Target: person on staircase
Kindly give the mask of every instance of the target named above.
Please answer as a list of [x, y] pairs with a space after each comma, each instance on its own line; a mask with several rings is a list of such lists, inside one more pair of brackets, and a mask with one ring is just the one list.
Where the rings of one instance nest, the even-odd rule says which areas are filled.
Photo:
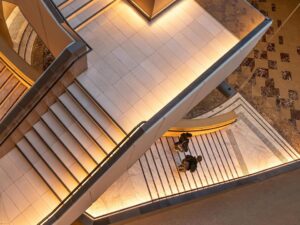
[[186, 152], [190, 149], [188, 147], [190, 139], [192, 136], [192, 134], [187, 132], [185, 133], [181, 133], [181, 134], [178, 141], [176, 142], [175, 143], [175, 150], [178, 151], [182, 152]]
[[202, 160], [202, 156], [199, 156], [195, 157], [190, 155], [186, 155], [184, 159], [182, 160], [181, 165], [178, 166], [178, 170], [181, 172], [187, 172], [185, 171], [195, 172], [197, 169], [197, 164], [201, 162]]

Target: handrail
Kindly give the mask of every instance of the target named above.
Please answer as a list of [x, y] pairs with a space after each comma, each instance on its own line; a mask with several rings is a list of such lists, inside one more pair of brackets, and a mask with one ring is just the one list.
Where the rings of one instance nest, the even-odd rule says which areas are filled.
[[66, 203], [76, 193], [80, 190], [81, 190], [81, 188], [97, 171], [102, 167], [105, 162], [121, 148], [123, 144], [127, 142], [130, 138], [141, 126], [147, 122], [148, 121], [142, 121], [133, 128], [115, 147], [92, 171], [88, 174], [72, 192], [70, 192], [68, 196], [62, 201], [60, 203], [56, 208], [41, 221], [37, 224], [46, 224], [43, 222], [47, 222], [46, 220], [54, 213]]
[[[82, 37], [76, 33], [65, 19], [52, 1], [53, 0], [43, 0], [45, 4], [57, 21], [66, 32], [71, 36], [74, 41], [63, 50], [60, 54], [44, 72], [36, 82], [19, 101], [11, 110], [2, 120], [0, 124], [0, 146], [9, 138], [11, 134], [15, 132], [21, 124], [27, 117], [50, 91], [59, 81], [72, 66], [79, 60], [91, 51], [93, 49], [85, 41]], [[59, 74], [53, 75], [57, 70]], [[51, 83], [49, 86], [49, 80], [52, 79]], [[44, 91], [43, 88], [48, 88]]]
[[[78, 38], [87, 46], [90, 51], [92, 50], [92, 48], [78, 33], [74, 30], [66, 19], [63, 15], [62, 13], [54, 3], [53, 0], [42, 0], [46, 3], [45, 4], [49, 6], [50, 3], [51, 7], [48, 7], [51, 11], [53, 15], [57, 14], [57, 16], [56, 18], [61, 20], [62, 21], [66, 24], [68, 29], [65, 30], [69, 33], [70, 33], [71, 30], [71, 34], [76, 36]], [[64, 28], [66, 28], [65, 26]], [[69, 30], [70, 28], [70, 31]]]
[[[245, 180], [248, 179], [254, 179], [247, 182], [253, 183], [257, 181], [257, 180], [261, 181], [277, 175], [295, 170], [300, 168], [300, 159], [295, 159], [295, 160], [288, 162], [275, 166], [258, 171], [250, 174], [244, 175], [224, 181], [220, 181], [220, 182], [208, 185], [199, 189], [195, 188], [190, 190], [185, 190], [181, 192], [172, 194], [145, 202], [132, 206], [128, 207], [112, 212], [100, 216], [94, 217], [87, 212], [83, 213], [92, 221], [98, 221], [113, 215], [124, 212], [151, 204], [156, 202], [178, 197], [179, 196], [183, 196], [188, 194], [193, 193], [201, 192], [208, 189], [219, 186], [222, 186], [226, 184], [233, 184], [237, 182], [242, 185], [246, 183]], [[164, 206], [171, 206], [167, 204], [162, 204], [164, 208]], [[174, 201], [174, 205], [178, 203], [177, 201]], [[218, 189], [219, 191], [223, 191], [222, 189]], [[182, 201], [179, 203], [183, 203]]]
[[180, 121], [177, 123], [166, 132], [163, 136], [178, 136], [182, 133], [185, 132], [189, 132], [193, 134], [194, 135], [205, 134], [217, 131], [222, 129], [236, 122], [238, 118], [237, 114], [233, 111], [231, 111], [226, 113], [213, 117], [194, 119], [184, 119]]
[[148, 130], [155, 124], [160, 121], [163, 117], [189, 94], [197, 87], [207, 79], [214, 72], [230, 58], [236, 54], [239, 50], [258, 34], [262, 29], [267, 27], [271, 24], [271, 20], [267, 18], [253, 30], [237, 44], [225, 54], [216, 62], [192, 83], [157, 113], [149, 120], [138, 126], [130, 138], [126, 139], [127, 140], [123, 145], [118, 148], [118, 151], [114, 150], [114, 154], [101, 163], [99, 170], [93, 171], [92, 175], [89, 175], [85, 183], [81, 184], [82, 188], [71, 196], [68, 197], [68, 201], [64, 201], [64, 208], [61, 204], [57, 207], [49, 214], [38, 224], [50, 225], [54, 224], [56, 220], [58, 220], [81, 196], [84, 193], [117, 161], [118, 161], [127, 150]]

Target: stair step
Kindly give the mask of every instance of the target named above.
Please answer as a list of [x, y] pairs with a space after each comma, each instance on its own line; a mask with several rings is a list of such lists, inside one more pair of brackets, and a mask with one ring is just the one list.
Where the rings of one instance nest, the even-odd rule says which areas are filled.
[[52, 104], [51, 108], [56, 115], [61, 121], [64, 125], [76, 138], [83, 146], [89, 153], [98, 163], [102, 161], [106, 155], [100, 146], [95, 143], [95, 142], [79, 124], [79, 122], [75, 121], [72, 117], [69, 112], [65, 110], [65, 109], [61, 103], [57, 103], [53, 105]]
[[26, 49], [25, 54], [25, 61], [29, 64], [31, 65], [32, 63], [31, 58], [32, 54], [33, 46], [37, 37], [37, 34], [33, 29], [30, 35], [28, 40]]
[[24, 93], [27, 89], [24, 85], [19, 82], [19, 84], [15, 87], [11, 93], [0, 106], [1, 110], [0, 111], [0, 120], [4, 119], [3, 118], [8, 112]]
[[8, 69], [4, 68], [0, 73], [0, 88], [2, 88], [2, 87], [12, 75], [12, 74]]
[[51, 130], [55, 133], [56, 137], [60, 139], [63, 144], [67, 147], [67, 149], [73, 153], [73, 156], [77, 158], [88, 172], [90, 172], [95, 168], [96, 164], [93, 160], [87, 153], [80, 145], [76, 139], [67, 131], [64, 128], [56, 119], [50, 112], [48, 112], [41, 117]]
[[80, 10], [77, 14], [76, 12], [76, 16], [68, 20], [71, 27], [75, 29], [77, 28], [86, 22], [93, 18], [97, 15], [104, 9], [114, 1], [110, 0], [94, 0], [86, 6], [84, 7], [82, 11]]
[[45, 125], [40, 121], [33, 126], [36, 131], [45, 142], [57, 156], [64, 164], [67, 168], [69, 168], [72, 173], [77, 179], [77, 180], [81, 182], [87, 175], [87, 173], [83, 168], [80, 163], [64, 146], [60, 141], [56, 139], [56, 138], [51, 132], [47, 126]]
[[71, 16], [75, 16], [76, 12], [79, 12], [79, 10], [83, 10], [84, 7], [88, 4], [92, 2], [94, 0], [74, 0], [71, 2], [65, 7], [61, 10], [62, 15], [67, 19], [73, 17]]
[[27, 139], [39, 154], [41, 156], [42, 156], [45, 161], [47, 161], [48, 166], [52, 168], [68, 188], [69, 190], [73, 190], [78, 184], [78, 183], [74, 178], [70, 172], [68, 170], [53, 153], [52, 151], [48, 149], [48, 148], [40, 138], [34, 131], [31, 131], [26, 134]]
[[5, 67], [5, 64], [0, 60], [0, 75], [2, 71]]
[[107, 135], [108, 134], [102, 130], [105, 128], [99, 127], [99, 126], [92, 116], [73, 98], [71, 94], [65, 94], [61, 96], [60, 95], [60, 99], [63, 104], [82, 125], [87, 131], [101, 146], [105, 151], [106, 152], [110, 152], [117, 145], [113, 141], [111, 137]]
[[25, 31], [24, 32], [23, 36], [20, 43], [19, 50], [19, 56], [24, 59], [25, 59], [27, 46], [28, 46], [28, 42], [32, 32], [33, 32], [33, 28], [28, 24], [28, 25]]
[[58, 7], [60, 7], [60, 6], [65, 4], [70, 0], [53, 0], [54, 4]]
[[104, 131], [105, 130], [111, 136], [116, 143], [118, 143], [124, 138], [125, 134], [121, 131], [119, 127], [117, 127], [108, 115], [97, 106], [97, 102], [85, 93], [81, 87], [80, 87], [75, 83], [68, 87], [68, 89], [72, 94], [77, 101], [91, 116], [99, 124], [100, 124]]
[[55, 192], [60, 199], [63, 199], [68, 196], [69, 192], [60, 181], [56, 175], [51, 170], [31, 147], [25, 139], [22, 139], [17, 145], [19, 148], [27, 158], [29, 161], [43, 177]]
[[[40, 195], [41, 195], [45, 194], [48, 190], [47, 184], [38, 173], [36, 173], [34, 168], [16, 147], [7, 154], [9, 157], [11, 161], [18, 169], [24, 173], [24, 178], [30, 182], [34, 187], [34, 191], [38, 192], [35, 194]], [[20, 187], [18, 188], [22, 188], [24, 187]], [[15, 184], [19, 184], [19, 181], [18, 183]]]
[[13, 76], [12, 75], [2, 87], [0, 90], [0, 104], [2, 104], [2, 102], [6, 99], [16, 86], [19, 82], [18, 79]]

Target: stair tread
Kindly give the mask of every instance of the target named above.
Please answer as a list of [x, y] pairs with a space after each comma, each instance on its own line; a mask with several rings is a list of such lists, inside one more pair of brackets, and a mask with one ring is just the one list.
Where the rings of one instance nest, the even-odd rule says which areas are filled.
[[66, 18], [70, 16], [75, 12], [81, 8], [86, 4], [87, 4], [92, 1], [94, 0], [74, 0], [71, 2], [65, 7], [61, 10], [61, 12], [65, 18]]
[[12, 107], [20, 98], [23, 95], [27, 88], [23, 85], [24, 84], [19, 83], [12, 92], [5, 100], [0, 106], [1, 110], [0, 111], [0, 121], [3, 118]]
[[49, 128], [42, 124], [42, 122], [39, 122], [34, 125], [34, 127], [39, 134], [52, 150], [70, 170], [72, 173], [77, 179], [77, 180], [81, 181], [87, 176], [86, 172], [82, 169], [80, 164], [75, 160], [73, 155], [62, 145], [60, 141], [56, 139], [53, 134], [52, 135], [49, 129]]
[[72, 28], [76, 28], [86, 21], [90, 18], [94, 16], [100, 11], [113, 1], [111, 0], [104, 0], [100, 1], [94, 1], [88, 5], [85, 9], [74, 17], [68, 20]]
[[54, 4], [57, 6], [61, 5], [62, 4], [63, 4], [69, 0], [53, 0]]
[[60, 125], [53, 116], [49, 112], [47, 113], [46, 113], [42, 116], [45, 121], [48, 125], [66, 146], [69, 150], [73, 152], [73, 154], [89, 172], [93, 170], [96, 165], [86, 152], [81, 147], [71, 135], [68, 131], [64, 130], [64, 129], [61, 124]]
[[26, 156], [31, 163], [52, 188], [58, 196], [62, 199], [64, 199], [69, 193], [68, 191], [59, 180], [56, 176], [50, 169], [34, 151], [28, 143], [23, 139], [17, 144], [20, 149]]
[[0, 104], [4, 101], [15, 87], [18, 83], [19, 82], [18, 79], [13, 76], [12, 75], [2, 87], [0, 90]]
[[100, 110], [90, 97], [85, 94], [78, 85], [74, 84], [73, 84], [69, 86], [69, 90], [80, 104], [82, 105], [82, 107], [86, 109], [89, 113], [110, 135], [117, 143], [121, 141], [125, 135], [122, 132], [119, 127], [117, 127], [107, 115], [101, 110]]
[[25, 59], [25, 55], [28, 41], [29, 41], [30, 36], [33, 31], [33, 29], [28, 23], [28, 25], [25, 31], [24, 32], [22, 39], [20, 43], [19, 50], [19, 55], [24, 59]]
[[115, 146], [115, 144], [96, 123], [88, 114], [88, 113], [82, 110], [82, 108], [79, 103], [75, 102], [74, 99], [67, 94], [65, 94], [61, 96], [60, 95], [60, 99], [65, 106], [82, 125], [93, 138], [103, 147], [106, 152], [110, 152]]
[[28, 140], [34, 147], [44, 159], [48, 164], [58, 175], [64, 182], [70, 190], [73, 190], [78, 184], [77, 182], [63, 165], [40, 139], [33, 131], [26, 133], [26, 136]]
[[63, 107], [60, 103], [57, 103], [51, 106], [51, 107], [54, 113], [60, 118], [62, 123], [67, 127], [68, 131], [72, 133], [76, 138], [79, 142], [81, 142], [84, 147], [97, 162], [100, 162], [105, 156], [105, 154], [101, 148], [95, 144], [91, 137], [83, 130], [80, 126]]
[[0, 87], [2, 87], [5, 83], [11, 76], [12, 74], [8, 69], [4, 68], [0, 73]]
[[0, 75], [2, 71], [5, 67], [5, 64], [0, 60]]

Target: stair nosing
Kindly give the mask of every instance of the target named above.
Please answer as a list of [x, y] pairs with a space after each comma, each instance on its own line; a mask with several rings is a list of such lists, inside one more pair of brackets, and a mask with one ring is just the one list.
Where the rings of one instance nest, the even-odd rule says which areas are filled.
[[68, 172], [71, 176], [79, 185], [80, 182], [79, 181], [74, 175], [71, 171], [65, 164], [61, 159], [53, 150], [48, 144], [40, 135], [36, 130], [34, 127], [31, 131], [35, 133], [37, 137], [46, 147], [53, 155], [62, 165]]
[[102, 145], [99, 143], [98, 142], [90, 133], [82, 123], [82, 122], [79, 121], [68, 108], [62, 101], [59, 97], [58, 100], [58, 101], [63, 108], [66, 112], [72, 119], [73, 120], [78, 124], [83, 131], [93, 142], [95, 144], [107, 155], [108, 154]]
[[44, 124], [42, 125], [45, 125], [46, 126], [48, 131], [50, 131], [50, 132], [59, 142], [72, 156], [74, 159], [86, 173], [88, 175], [89, 173], [87, 169], [85, 167], [77, 158], [72, 151], [70, 151], [66, 145], [57, 135], [49, 126], [43, 118], [42, 116], [40, 121]]

